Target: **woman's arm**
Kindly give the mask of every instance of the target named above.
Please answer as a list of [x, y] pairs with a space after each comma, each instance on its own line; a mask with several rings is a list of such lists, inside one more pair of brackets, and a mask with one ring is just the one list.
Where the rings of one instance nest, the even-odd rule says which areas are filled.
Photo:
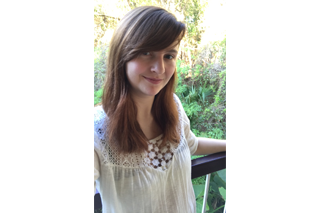
[[206, 155], [221, 152], [226, 151], [226, 140], [222, 140], [206, 138], [197, 137], [198, 141], [198, 146], [196, 152], [192, 155]]

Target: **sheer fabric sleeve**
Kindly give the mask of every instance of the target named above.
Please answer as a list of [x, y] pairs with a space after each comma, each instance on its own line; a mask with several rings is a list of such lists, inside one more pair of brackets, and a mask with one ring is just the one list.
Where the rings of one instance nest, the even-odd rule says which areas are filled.
[[99, 107], [94, 107], [94, 195], [96, 192], [97, 180], [98, 180], [101, 174], [100, 166], [100, 158], [101, 154], [100, 150], [101, 150], [100, 144], [99, 129], [101, 127], [103, 119], [104, 112], [101, 106], [97, 106]]
[[100, 174], [100, 166], [99, 159], [98, 155], [94, 149], [94, 195], [96, 191], [96, 180], [99, 178]]
[[174, 94], [176, 100], [178, 101], [180, 110], [181, 112], [181, 118], [183, 126], [185, 137], [187, 141], [190, 150], [190, 154], [192, 155], [197, 151], [198, 145], [198, 140], [197, 138], [191, 130], [190, 127], [190, 121], [186, 114], [180, 101], [178, 97]]
[[185, 137], [187, 141], [190, 150], [190, 154], [193, 155], [197, 151], [198, 145], [198, 140], [192, 131], [191, 132], [190, 125], [190, 121], [187, 116], [184, 110], [182, 110], [182, 118], [184, 125], [184, 129]]

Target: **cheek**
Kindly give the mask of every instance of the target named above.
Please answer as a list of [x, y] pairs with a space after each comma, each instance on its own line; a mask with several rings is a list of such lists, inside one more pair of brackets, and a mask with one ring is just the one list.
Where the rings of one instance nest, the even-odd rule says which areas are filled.
[[171, 66], [168, 70], [167, 72], [167, 76], [169, 79], [173, 76], [176, 69], [176, 67], [175, 66]]
[[132, 79], [133, 81], [136, 75], [136, 70], [140, 70], [137, 67], [136, 63], [129, 61], [131, 62], [127, 62], [126, 67], [126, 75], [130, 83], [132, 83]]
[[132, 86], [133, 80], [134, 82], [134, 77], [133, 73], [134, 69], [134, 65], [130, 62], [127, 62], [126, 67], [126, 76], [128, 80], [130, 85]]
[[127, 62], [126, 67], [126, 72], [127, 76], [130, 76], [132, 72], [133, 73], [135, 69], [135, 64], [132, 62]]
[[142, 73], [144, 69], [143, 68], [142, 64], [135, 61], [129, 61], [128, 63], [127, 61], [126, 67], [126, 71], [127, 75], [138, 75]]

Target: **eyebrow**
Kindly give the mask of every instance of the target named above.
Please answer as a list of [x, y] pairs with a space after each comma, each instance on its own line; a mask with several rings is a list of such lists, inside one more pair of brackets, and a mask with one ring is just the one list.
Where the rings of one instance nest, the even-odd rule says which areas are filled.
[[165, 52], [172, 53], [176, 53], [177, 55], [178, 51], [174, 49], [172, 49], [168, 51]]

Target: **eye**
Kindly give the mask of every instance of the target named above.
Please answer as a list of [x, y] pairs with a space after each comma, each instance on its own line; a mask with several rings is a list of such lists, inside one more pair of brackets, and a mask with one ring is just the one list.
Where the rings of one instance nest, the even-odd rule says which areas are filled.
[[150, 54], [150, 52], [145, 52], [141, 54], [144, 55], [149, 56]]
[[165, 55], [165, 59], [166, 58], [171, 60], [174, 59], [174, 56], [170, 55]]

